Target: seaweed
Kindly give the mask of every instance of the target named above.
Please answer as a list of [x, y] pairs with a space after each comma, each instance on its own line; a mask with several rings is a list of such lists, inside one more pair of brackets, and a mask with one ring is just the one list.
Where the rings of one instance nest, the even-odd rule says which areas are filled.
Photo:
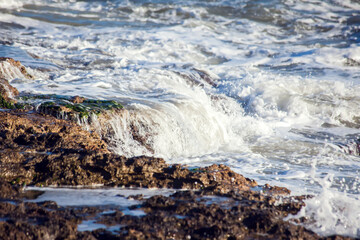
[[10, 109], [14, 109], [17, 107], [14, 105], [15, 104], [11, 102], [6, 100], [1, 94], [0, 97], [0, 106], [1, 108]]
[[[34, 95], [30, 96], [21, 96], [21, 100], [28, 99], [28, 101], [39, 102], [40, 100], [39, 111], [47, 113], [56, 116], [63, 115], [65, 114], [68, 118], [72, 119], [77, 117], [81, 119], [84, 118], [88, 118], [92, 114], [99, 115], [105, 112], [115, 110], [123, 109], [123, 105], [113, 100], [103, 100], [89, 99], [85, 99], [80, 103], [76, 103], [72, 101], [73, 97], [68, 96], [56, 95]], [[49, 101], [41, 101], [43, 100], [51, 100]]]
[[46, 94], [42, 95], [38, 94], [28, 94], [17, 97], [17, 99], [19, 102], [15, 104], [7, 101], [0, 96], [0, 107], [11, 109], [37, 109], [37, 111], [57, 117], [63, 117], [74, 120], [78, 119], [89, 118], [92, 113], [98, 116], [106, 112], [123, 109], [124, 108], [122, 104], [114, 100], [83, 99], [80, 103], [73, 101], [77, 97], [70, 96], [51, 94]]

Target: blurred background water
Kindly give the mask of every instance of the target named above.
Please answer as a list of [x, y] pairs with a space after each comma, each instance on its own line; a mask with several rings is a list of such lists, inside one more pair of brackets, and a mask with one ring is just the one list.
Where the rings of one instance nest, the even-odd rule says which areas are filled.
[[[35, 76], [35, 80], [13, 79], [11, 83], [21, 91], [36, 93], [45, 93], [82, 96], [101, 99], [113, 99], [124, 103], [129, 115], [111, 119], [114, 132], [112, 148], [114, 152], [128, 156], [147, 155], [163, 157], [170, 163], [185, 163], [191, 166], [199, 166], [220, 163], [230, 166], [236, 171], [263, 183], [269, 183], [287, 187], [295, 194], [314, 194], [298, 217], [305, 215], [316, 220], [307, 227], [321, 234], [329, 235], [334, 233], [360, 237], [360, 165], [357, 142], [360, 135], [360, 0], [267, 0], [232, 0], [129, 1], [0, 0], [0, 55], [20, 60]], [[146, 138], [147, 148], [131, 137], [129, 125], [137, 126], [140, 135]]]

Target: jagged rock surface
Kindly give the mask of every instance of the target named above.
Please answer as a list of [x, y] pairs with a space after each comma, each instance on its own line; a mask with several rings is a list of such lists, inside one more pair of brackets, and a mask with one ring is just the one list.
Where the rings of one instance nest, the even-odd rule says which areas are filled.
[[14, 97], [18, 96], [19, 94], [18, 90], [9, 84], [8, 80], [5, 79], [0, 77], [0, 96], [6, 101], [10, 101], [14, 99]]
[[[110, 153], [105, 142], [95, 133], [84, 130], [73, 122], [57, 119], [52, 116], [21, 110], [0, 110], [0, 239], [270, 239], [323, 239], [304, 227], [281, 220], [286, 216], [297, 213], [304, 205], [303, 197], [289, 197], [290, 190], [284, 188], [265, 185], [262, 192], [250, 190], [258, 183], [234, 172], [229, 167], [222, 165], [214, 165], [202, 168], [189, 169], [181, 165], [168, 165], [163, 159], [147, 157], [128, 158]], [[129, 216], [120, 209], [92, 207], [60, 207], [54, 202], [32, 203], [23, 199], [37, 197], [41, 192], [24, 191], [23, 184], [46, 185], [84, 185], [101, 184], [111, 186], [125, 186], [192, 189], [185, 191], [179, 191], [170, 196], [155, 196], [145, 200], [142, 196], [132, 196], [142, 203], [131, 206], [133, 210], [143, 210], [146, 214], [142, 216]], [[85, 220], [90, 220], [110, 226], [122, 226], [117, 230], [111, 232], [105, 229], [82, 232], [78, 232], [77, 225]], [[0, 93], [6, 104], [1, 108], [18, 108], [10, 97], [17, 94], [5, 79], [1, 84]], [[71, 101], [74, 105], [62, 106], [79, 113], [78, 104], [98, 104], [80, 97], [74, 97], [63, 101]], [[121, 110], [122, 106], [110, 101], [100, 104], [109, 104], [111, 109]], [[55, 104], [47, 104], [49, 110], [55, 106], [54, 115], [57, 109]], [[337, 235], [327, 239], [346, 239]], [[10, 64], [20, 64], [10, 60]], [[104, 114], [103, 120], [110, 115]], [[277, 202], [280, 196], [282, 202]]]
[[[150, 239], [351, 239], [339, 236], [322, 237], [298, 225], [282, 220], [286, 215], [297, 213], [304, 204], [301, 197], [289, 198], [282, 198], [281, 203], [276, 202], [277, 198], [254, 191], [231, 191], [225, 194], [213, 189], [206, 189], [199, 191], [179, 191], [167, 197], [158, 195], [145, 199], [140, 196], [129, 196], [141, 202], [131, 206], [129, 210], [143, 211], [145, 213], [137, 216], [131, 215], [121, 209], [109, 206], [100, 208], [83, 206], [77, 207], [60, 207], [55, 202], [49, 201], [37, 203], [23, 202], [22, 199], [32, 197], [30, 193], [8, 183], [0, 182], [0, 231], [0, 239]], [[79, 232], [77, 226], [83, 221], [91, 221], [104, 226], [91, 231]], [[109, 226], [116, 230], [108, 231]]]
[[29, 74], [25, 67], [19, 62], [21, 61], [17, 61], [11, 58], [4, 57], [0, 57], [0, 78], [2, 78], [10, 80], [16, 78], [20, 78], [31, 79], [35, 78], [30, 74]]

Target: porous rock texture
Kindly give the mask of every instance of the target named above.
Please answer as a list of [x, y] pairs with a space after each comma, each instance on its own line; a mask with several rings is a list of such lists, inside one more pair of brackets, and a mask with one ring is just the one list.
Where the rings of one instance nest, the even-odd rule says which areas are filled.
[[[57, 119], [52, 116], [31, 111], [4, 109], [0, 109], [0, 239], [347, 239], [340, 236], [322, 237], [300, 226], [282, 219], [290, 214], [295, 214], [303, 207], [306, 196], [294, 197], [289, 196], [290, 191], [285, 188], [267, 185], [263, 186], [261, 191], [251, 189], [257, 186], [256, 182], [232, 171], [229, 167], [222, 165], [213, 165], [206, 167], [191, 169], [179, 164], [169, 165], [162, 158], [142, 157], [128, 158], [111, 153], [106, 144], [96, 133], [85, 130], [71, 121]], [[100, 184], [107, 186], [116, 186], [183, 189], [169, 196], [156, 195], [147, 199], [140, 195], [130, 197], [140, 201], [125, 211], [120, 207], [109, 206], [95, 207], [84, 206], [72, 207], [62, 207], [51, 201], [36, 203], [26, 201], [36, 197], [43, 192], [26, 190], [25, 184], [42, 186], [53, 185], [70, 185], [74, 186]], [[86, 219], [104, 225], [100, 228], [90, 231], [78, 231], [78, 225]], [[133, 210], [144, 213], [136, 216], [127, 214]], [[84, 99], [74, 98], [74, 102], [81, 103]], [[0, 92], [2, 97], [7, 93]], [[11, 88], [7, 87], [6, 92]]]
[[[252, 190], [256, 182], [232, 171], [229, 167], [222, 165], [213, 165], [202, 168], [190, 169], [179, 164], [169, 165], [161, 158], [141, 157], [127, 158], [110, 153], [99, 136], [82, 129], [74, 123], [49, 116], [17, 110], [0, 111], [0, 180], [0, 238], [9, 239], [250, 239], [321, 239], [321, 237], [299, 225], [281, 220], [290, 214], [295, 214], [304, 206], [303, 197], [288, 197], [288, 189], [266, 185], [261, 192]], [[22, 184], [32, 184], [41, 186], [52, 185], [83, 185], [100, 184], [111, 186], [145, 187], [189, 189], [185, 191], [179, 191], [168, 197], [159, 195], [147, 199], [140, 196], [132, 196], [140, 202], [130, 208], [144, 211], [144, 216], [134, 216], [128, 215], [118, 208], [76, 207], [59, 207], [55, 202], [35, 203], [24, 202], [25, 198], [34, 196], [22, 188]], [[104, 225], [104, 228], [82, 232], [77, 231], [78, 224], [85, 220], [91, 220]], [[106, 227], [121, 226], [118, 231], [108, 231]], [[336, 235], [337, 240], [343, 238]], [[276, 201], [281, 198], [281, 202]]]
[[216, 186], [220, 186], [224, 189], [248, 189], [257, 183], [231, 171], [229, 167], [222, 165], [215, 165], [194, 170], [190, 170], [179, 165], [167, 165], [163, 159], [147, 157], [126, 158], [109, 152], [105, 144], [97, 134], [86, 131], [72, 122], [57, 119], [51, 116], [16, 110], [0, 112], [0, 175], [7, 181], [14, 181], [28, 184], [47, 185], [83, 185], [100, 184], [116, 186], [160, 187], [175, 188], [186, 188], [197, 189]]

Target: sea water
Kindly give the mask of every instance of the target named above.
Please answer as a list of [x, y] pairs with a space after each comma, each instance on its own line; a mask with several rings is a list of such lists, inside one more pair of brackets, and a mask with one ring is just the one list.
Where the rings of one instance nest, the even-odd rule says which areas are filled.
[[[0, 55], [19, 59], [35, 76], [35, 80], [14, 78], [11, 83], [22, 92], [49, 94], [78, 95], [90, 98], [116, 100], [123, 103], [128, 113], [109, 120], [114, 133], [112, 140], [112, 151], [129, 157], [143, 155], [162, 157], [169, 163], [180, 163], [192, 166], [203, 166], [215, 163], [226, 164], [234, 170], [263, 184], [268, 183], [289, 188], [293, 194], [314, 194], [314, 198], [306, 201], [306, 205], [296, 217], [307, 216], [315, 220], [305, 226], [322, 235], [341, 234], [360, 238], [360, 160], [357, 140], [360, 136], [360, 0], [231, 0], [176, 0], [116, 0], [112, 1], [0, 0]], [[137, 126], [139, 136], [146, 138], [146, 147], [132, 137], [130, 126]]]

